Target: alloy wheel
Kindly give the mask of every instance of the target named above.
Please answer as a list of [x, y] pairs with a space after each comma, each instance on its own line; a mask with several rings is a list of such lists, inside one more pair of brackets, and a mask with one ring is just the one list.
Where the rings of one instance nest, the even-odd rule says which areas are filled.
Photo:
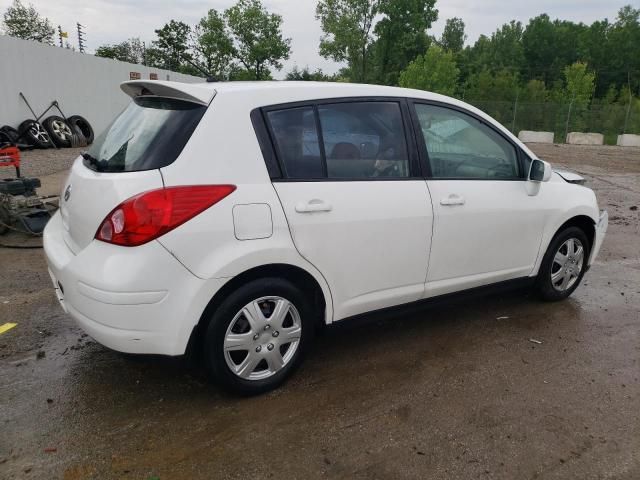
[[41, 123], [33, 122], [29, 128], [29, 131], [36, 140], [44, 144], [50, 143], [50, 138], [48, 134], [40, 124]]
[[65, 141], [71, 138], [72, 134], [70, 127], [64, 122], [59, 120], [54, 120], [51, 124], [52, 129], [60, 140]]
[[578, 280], [582, 271], [584, 262], [584, 248], [581, 241], [576, 238], [569, 238], [561, 245], [554, 256], [551, 271], [551, 282], [554, 288], [558, 291], [563, 292], [571, 288]]
[[276, 296], [268, 296], [254, 300], [243, 307], [234, 317], [226, 331], [223, 344], [225, 361], [228, 367], [235, 375], [246, 380], [261, 380], [269, 377], [281, 371], [293, 358], [301, 340], [302, 326], [299, 312], [293, 304], [284, 298]]

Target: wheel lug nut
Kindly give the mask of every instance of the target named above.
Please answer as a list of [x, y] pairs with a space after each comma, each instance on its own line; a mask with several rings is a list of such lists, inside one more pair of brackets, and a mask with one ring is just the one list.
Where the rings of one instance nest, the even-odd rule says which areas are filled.
[[259, 353], [261, 351], [262, 347], [259, 345], [258, 345], [255, 350], [255, 351]]
[[271, 343], [270, 342], [267, 346], [267, 349], [270, 351], [272, 351], [274, 347], [275, 346]]
[[270, 325], [265, 325], [264, 330], [266, 331], [270, 329]]
[[258, 340], [259, 336], [260, 335], [256, 333], [253, 337], [253, 340]]
[[277, 331], [275, 331], [272, 333], [273, 337], [277, 337], [279, 336], [279, 332]]

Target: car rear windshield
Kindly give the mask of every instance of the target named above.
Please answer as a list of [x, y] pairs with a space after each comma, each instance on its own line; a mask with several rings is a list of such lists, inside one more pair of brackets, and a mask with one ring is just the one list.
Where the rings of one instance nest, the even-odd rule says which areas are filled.
[[175, 161], [197, 126], [207, 107], [183, 100], [155, 97], [137, 97], [129, 105], [94, 142], [89, 150], [83, 155], [85, 166], [93, 170], [103, 172], [130, 172], [162, 168]]

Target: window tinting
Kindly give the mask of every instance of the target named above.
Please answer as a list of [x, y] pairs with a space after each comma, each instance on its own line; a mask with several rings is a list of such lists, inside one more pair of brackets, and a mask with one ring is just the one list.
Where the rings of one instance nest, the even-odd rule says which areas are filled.
[[519, 178], [521, 174], [515, 148], [499, 134], [470, 115], [452, 109], [422, 104], [415, 104], [416, 110], [428, 153], [433, 178], [513, 179]]
[[129, 172], [162, 168], [174, 162], [191, 136], [207, 108], [201, 105], [180, 100], [155, 97], [137, 97], [129, 105], [94, 142], [85, 156], [84, 164], [90, 169], [107, 172]]
[[323, 169], [315, 120], [314, 112], [312, 107], [301, 107], [268, 112], [267, 116], [272, 130], [277, 150], [284, 167], [286, 176], [290, 178], [321, 178], [325, 176]]
[[326, 158], [328, 178], [364, 178], [387, 177], [409, 177], [409, 163], [400, 107], [396, 102], [350, 102], [344, 103], [319, 105], [318, 109]]

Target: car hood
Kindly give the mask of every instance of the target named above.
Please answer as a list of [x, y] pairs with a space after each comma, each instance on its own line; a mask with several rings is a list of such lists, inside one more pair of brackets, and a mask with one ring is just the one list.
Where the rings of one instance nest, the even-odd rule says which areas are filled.
[[573, 172], [566, 170], [554, 168], [553, 171], [559, 175], [563, 179], [568, 183], [581, 184], [585, 184], [585, 178]]

